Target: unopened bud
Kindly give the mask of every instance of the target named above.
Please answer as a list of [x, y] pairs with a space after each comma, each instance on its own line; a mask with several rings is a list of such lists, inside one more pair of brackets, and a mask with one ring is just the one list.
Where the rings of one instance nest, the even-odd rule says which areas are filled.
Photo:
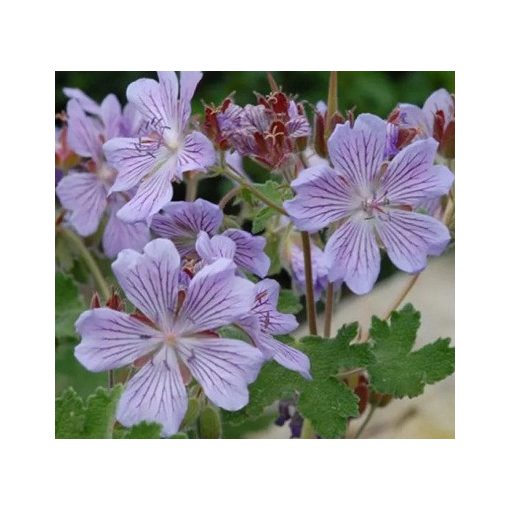
[[101, 307], [101, 304], [99, 296], [97, 292], [94, 292], [94, 294], [92, 296], [89, 308], [92, 309]]
[[195, 422], [200, 414], [201, 406], [199, 399], [194, 398], [190, 398], [188, 402], [188, 407], [181, 426], [184, 429], [191, 427]]
[[220, 416], [219, 411], [215, 408], [209, 405], [203, 409], [200, 415], [198, 423], [198, 429], [199, 437], [203, 439], [220, 439], [222, 434], [222, 425]]

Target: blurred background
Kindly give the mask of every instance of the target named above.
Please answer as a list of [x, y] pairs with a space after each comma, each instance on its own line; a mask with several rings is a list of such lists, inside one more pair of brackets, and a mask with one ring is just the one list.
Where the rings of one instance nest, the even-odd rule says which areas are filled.
[[[339, 72], [338, 77], [340, 111], [355, 108], [356, 113], [370, 112], [385, 118], [399, 102], [422, 105], [429, 95], [440, 87], [454, 93], [454, 71], [414, 72], [368, 72]], [[454, 383], [451, 377], [426, 390], [425, 394], [411, 401], [399, 401], [380, 411], [367, 432], [365, 437], [454, 437]], [[422, 313], [424, 323], [417, 343], [434, 341], [438, 336], [454, 336], [454, 255], [450, 254], [433, 260], [408, 298]], [[265, 71], [243, 72], [205, 72], [193, 100], [193, 113], [203, 114], [203, 103], [219, 105], [225, 97], [235, 91], [235, 101], [239, 104], [255, 103], [254, 90], [265, 95], [270, 91]], [[67, 100], [62, 91], [63, 87], [77, 87], [99, 102], [109, 93], [115, 93], [122, 104], [126, 102], [125, 91], [130, 82], [142, 77], [156, 78], [156, 72], [110, 72], [66, 71], [56, 72], [55, 113], [65, 110]], [[371, 314], [384, 314], [388, 306], [406, 283], [407, 274], [397, 273], [384, 257], [380, 280], [384, 279], [369, 296], [359, 297], [345, 293], [334, 319], [334, 326], [355, 320], [367, 325]], [[74, 358], [73, 351], [76, 339], [56, 346], [56, 394], [71, 385], [85, 398], [98, 386], [106, 384], [106, 374], [92, 374], [81, 367]], [[276, 72], [272, 73], [277, 83], [288, 93], [297, 95], [299, 99], [314, 104], [318, 101], [327, 99], [329, 72]], [[289, 437], [288, 427], [279, 428], [273, 425], [275, 413], [270, 413], [263, 420], [241, 428], [225, 430], [229, 437]], [[230, 186], [223, 178], [202, 180], [199, 187], [199, 196], [215, 202], [223, 196]], [[268, 175], [255, 165], [245, 161], [246, 170], [255, 181], [265, 181]], [[184, 199], [184, 186], [177, 184], [174, 188], [175, 201]], [[274, 276], [285, 287], [289, 286], [288, 275], [284, 272]], [[79, 276], [73, 267], [73, 276], [79, 281]], [[307, 109], [311, 121], [311, 109]]]

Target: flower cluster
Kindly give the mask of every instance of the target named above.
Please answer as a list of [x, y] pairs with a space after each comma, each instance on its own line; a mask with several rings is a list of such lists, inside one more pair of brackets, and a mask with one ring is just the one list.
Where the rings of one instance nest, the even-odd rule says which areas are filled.
[[[380, 273], [381, 249], [400, 270], [415, 274], [425, 268], [428, 256], [441, 254], [450, 242], [450, 232], [443, 217], [445, 198], [451, 191], [454, 176], [449, 167], [454, 154], [454, 100], [445, 90], [438, 90], [420, 107], [400, 103], [385, 120], [371, 114], [329, 113], [325, 103], [317, 103], [312, 131], [303, 104], [281, 90], [256, 95], [257, 105], [239, 106], [229, 97], [218, 107], [206, 106], [203, 124], [191, 123], [191, 101], [202, 75], [198, 72], [159, 72], [157, 80], [141, 78], [128, 86], [125, 107], [111, 94], [99, 104], [78, 89], [64, 89], [69, 99], [61, 128], [56, 133], [56, 193], [62, 208], [61, 222], [84, 238], [100, 230], [105, 216], [101, 251], [114, 261], [111, 268], [133, 311], [125, 311], [117, 294], [102, 308], [97, 298], [75, 324], [81, 340], [75, 351], [77, 359], [90, 371], [107, 371], [130, 365], [136, 372], [127, 382], [117, 410], [118, 421], [127, 427], [145, 420], [161, 423], [166, 437], [178, 431], [188, 407], [188, 391], [202, 391], [214, 405], [230, 411], [241, 409], [249, 400], [248, 385], [255, 380], [263, 364], [270, 359], [310, 380], [310, 361], [302, 351], [277, 339], [299, 328], [296, 316], [277, 311], [280, 283], [267, 277], [275, 259], [288, 272], [297, 295], [307, 293], [308, 305], [339, 289], [345, 283], [356, 295], [370, 292]], [[266, 219], [264, 235], [253, 235], [242, 228], [233, 228], [219, 206], [201, 198], [172, 202], [174, 182], [183, 180], [187, 171], [197, 178], [213, 166], [222, 176], [236, 175], [232, 194], [250, 190], [256, 198], [248, 204], [240, 200], [241, 213], [234, 226], [246, 227], [258, 199]], [[272, 190], [283, 190], [285, 197], [266, 196], [243, 171], [243, 158], [248, 158], [271, 170]], [[281, 404], [279, 423], [291, 419], [288, 403]], [[303, 419], [294, 411], [291, 422], [299, 435]], [[269, 238], [277, 248], [268, 250]]]

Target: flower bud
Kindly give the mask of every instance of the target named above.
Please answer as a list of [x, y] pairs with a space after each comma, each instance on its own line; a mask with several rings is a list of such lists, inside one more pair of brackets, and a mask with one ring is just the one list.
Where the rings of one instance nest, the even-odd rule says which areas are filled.
[[209, 405], [203, 409], [200, 415], [198, 423], [198, 434], [201, 439], [220, 439], [222, 435], [222, 425], [220, 416], [219, 411], [215, 408]]

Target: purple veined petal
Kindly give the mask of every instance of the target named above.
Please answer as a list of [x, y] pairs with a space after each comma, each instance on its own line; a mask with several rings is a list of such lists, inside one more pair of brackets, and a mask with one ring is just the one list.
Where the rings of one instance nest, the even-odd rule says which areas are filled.
[[277, 303], [280, 290], [280, 286], [277, 281], [270, 279], [265, 279], [255, 284], [255, 299], [250, 314], [251, 315], [255, 314], [259, 321], [260, 328], [263, 333], [276, 334], [286, 334], [297, 329], [298, 323], [294, 315], [281, 313], [277, 309]]
[[[316, 246], [312, 241], [311, 243], [312, 276], [314, 291], [314, 300], [317, 301], [321, 298], [322, 293], [326, 289], [328, 281], [328, 271], [325, 256], [322, 250]], [[306, 288], [306, 281], [303, 250], [300, 246], [293, 244], [290, 251], [290, 264], [293, 281], [299, 294], [305, 294]]]
[[87, 116], [84, 110], [77, 99], [71, 99], [67, 104], [68, 128], [68, 144], [71, 149], [82, 157], [91, 157], [99, 166], [103, 159], [102, 145], [103, 143], [102, 135], [97, 122], [95, 123], [91, 117]]
[[424, 212], [429, 215], [437, 219], [441, 219], [442, 213], [442, 197], [435, 197], [437, 198], [428, 199], [421, 202], [416, 206], [417, 212]]
[[151, 233], [145, 222], [131, 223], [127, 223], [117, 218], [116, 214], [119, 209], [125, 202], [117, 199], [110, 206], [110, 215], [103, 234], [102, 243], [104, 252], [107, 257], [112, 259], [116, 257], [121, 250], [129, 248], [141, 252], [146, 244], [151, 240]]
[[199, 382], [208, 398], [215, 404], [224, 409], [232, 411], [239, 410], [248, 403], [249, 397], [247, 385], [255, 380], [264, 361], [264, 357], [260, 351], [244, 342], [238, 340], [209, 338], [200, 339], [188, 338], [179, 338], [177, 345], [178, 352], [181, 357], [195, 379]]
[[171, 436], [178, 431], [187, 409], [188, 402], [186, 390], [180, 371], [175, 353], [172, 348], [164, 347], [155, 355], [153, 359], [144, 365], [128, 383], [119, 401], [117, 412], [117, 419], [123, 426], [130, 427], [142, 421], [155, 422], [162, 424], [163, 436]]
[[372, 221], [358, 218], [351, 218], [340, 227], [331, 237], [328, 241], [325, 248], [325, 255], [329, 273], [329, 281], [343, 280], [355, 294], [367, 294], [373, 287], [380, 272], [380, 252], [377, 244]]
[[293, 199], [285, 201], [283, 205], [296, 227], [301, 230], [315, 232], [342, 218], [357, 207], [354, 191], [350, 183], [339, 173], [326, 166], [317, 166], [303, 170], [291, 184], [296, 194]]
[[[348, 124], [338, 124], [328, 141], [329, 154], [335, 168], [344, 173], [354, 185], [363, 191], [370, 188], [370, 184], [379, 170], [383, 161], [386, 138], [386, 132], [385, 123], [376, 116], [365, 114], [357, 118], [353, 128]], [[378, 121], [383, 122], [385, 128], [381, 130], [381, 125]]]
[[438, 142], [431, 138], [414, 142], [399, 152], [391, 162], [381, 179], [378, 195], [387, 199], [392, 204], [416, 205], [425, 199], [437, 197], [448, 193], [453, 181], [453, 175], [446, 167], [432, 164], [437, 150]]
[[69, 99], [74, 99], [78, 101], [83, 110], [93, 115], [100, 116], [100, 108], [99, 104], [78, 88], [70, 88], [66, 87], [62, 89], [64, 93]]
[[115, 138], [106, 142], [103, 146], [105, 156], [109, 164], [119, 172], [110, 192], [129, 190], [136, 186], [145, 176], [164, 163], [168, 157], [168, 151], [156, 141], [145, 138]]
[[163, 85], [152, 79], [142, 78], [130, 84], [127, 89], [126, 94], [128, 101], [135, 105], [146, 121], [148, 121], [155, 131], [160, 131], [165, 128], [175, 129], [175, 111], [174, 106], [170, 101], [170, 93], [167, 88], [168, 79]]
[[178, 129], [178, 119], [179, 115], [178, 108], [179, 85], [176, 73], [172, 71], [158, 71], [159, 88], [162, 105], [166, 113], [166, 117], [168, 120], [172, 119], [173, 124], [168, 123], [166, 124], [174, 129]]
[[310, 361], [307, 355], [302, 352], [275, 339], [271, 336], [266, 334], [262, 334], [255, 339], [254, 338], [255, 345], [269, 358], [271, 358], [284, 367], [299, 373], [306, 379], [312, 379], [310, 372]]
[[151, 227], [154, 232], [157, 236], [168, 238], [172, 240], [181, 255], [184, 256], [194, 252], [196, 239], [200, 231], [206, 232], [209, 236], [213, 236], [218, 230], [223, 220], [223, 214], [221, 210], [217, 205], [202, 199], [198, 199], [193, 202], [188, 202], [180, 201], [172, 202], [165, 207], [163, 213], [155, 215], [152, 220]]
[[106, 138], [107, 140], [119, 135], [120, 133], [122, 118], [122, 111], [120, 103], [116, 96], [113, 94], [108, 94], [102, 102], [100, 108], [100, 115], [104, 125]]
[[233, 258], [234, 262], [241, 268], [246, 270], [262, 278], [267, 275], [270, 265], [270, 258], [265, 254], [264, 250], [266, 243], [265, 237], [259, 236], [254, 236], [249, 233], [239, 229], [228, 229], [223, 232], [223, 236], [230, 238], [235, 244], [235, 254]]
[[194, 131], [185, 137], [183, 144], [178, 154], [178, 163], [177, 161], [178, 176], [181, 177], [183, 172], [193, 170], [204, 170], [215, 162], [216, 158], [216, 154], [213, 146], [209, 139], [201, 133]]
[[96, 308], [82, 313], [76, 323], [76, 329], [81, 337], [81, 343], [75, 347], [75, 355], [82, 365], [89, 370], [95, 372], [110, 370], [128, 365], [137, 359], [153, 351], [165, 340], [160, 332], [125, 313], [107, 308]]
[[120, 134], [121, 137], [131, 137], [142, 136], [148, 134], [147, 130], [143, 130], [146, 123], [144, 123], [142, 115], [136, 107], [131, 103], [127, 103], [124, 107], [122, 112], [122, 116]]
[[203, 76], [202, 72], [192, 71], [181, 71], [180, 76], [179, 110], [180, 126], [184, 127], [188, 121], [191, 114], [191, 101], [197, 86]]
[[129, 300], [153, 322], [163, 328], [167, 328], [172, 323], [176, 312], [178, 287], [180, 268], [180, 257], [172, 242], [164, 239], [156, 239], [146, 245], [142, 254], [130, 249], [122, 250], [112, 265], [112, 269], [119, 283]]
[[[250, 180], [245, 171], [243, 165], [243, 159], [241, 155], [237, 151], [233, 150], [225, 151], [225, 160], [226, 164], [230, 166], [236, 173], [248, 180]], [[239, 185], [236, 181], [233, 186], [238, 187]]]
[[266, 113], [266, 108], [262, 105], [246, 105], [243, 110], [243, 119], [242, 117], [241, 127], [245, 128], [251, 131], [256, 131], [263, 132], [268, 130], [270, 125], [269, 117]]
[[81, 236], [86, 236], [90, 235], [96, 231], [107, 204], [107, 193], [104, 185], [100, 179], [93, 173], [72, 173], [62, 178], [56, 188], [56, 193], [64, 209], [70, 211], [68, 221]]
[[218, 259], [217, 261], [203, 268], [192, 278], [179, 315], [177, 329], [187, 336], [233, 323], [236, 319], [248, 313], [253, 302], [254, 290], [254, 284], [245, 279], [235, 276], [235, 265], [230, 259]]
[[404, 271], [412, 273], [419, 272], [425, 268], [427, 255], [438, 255], [442, 253], [449, 243], [450, 235], [445, 225], [436, 219], [426, 215], [412, 212], [396, 210], [390, 210], [387, 215], [380, 215], [375, 225], [380, 238], [386, 249], [389, 257], [395, 266]]
[[203, 231], [199, 233], [196, 244], [196, 252], [206, 263], [210, 264], [221, 258], [233, 259], [236, 251], [236, 245], [231, 239], [223, 235], [216, 235], [210, 238], [208, 234]]
[[444, 89], [440, 89], [432, 93], [425, 102], [423, 108], [423, 112], [429, 132], [432, 136], [433, 131], [434, 121], [436, 112], [443, 111], [445, 122], [445, 126], [455, 119], [454, 105], [454, 101], [450, 93]]
[[286, 125], [287, 134], [291, 137], [298, 137], [307, 136], [311, 134], [311, 129], [308, 120], [305, 115], [299, 114], [295, 101], [290, 101], [288, 111], [290, 118]]
[[399, 116], [397, 120], [397, 125], [404, 128], [412, 128], [418, 130], [417, 137], [422, 139], [432, 136], [432, 132], [429, 128], [427, 124], [426, 118], [422, 110], [413, 104], [398, 104]]
[[172, 200], [173, 192], [172, 179], [174, 179], [176, 170], [176, 159], [171, 157], [160, 165], [155, 172], [142, 181], [133, 198], [119, 210], [117, 214], [118, 218], [129, 223], [133, 223], [145, 220], [149, 226], [153, 216]]

